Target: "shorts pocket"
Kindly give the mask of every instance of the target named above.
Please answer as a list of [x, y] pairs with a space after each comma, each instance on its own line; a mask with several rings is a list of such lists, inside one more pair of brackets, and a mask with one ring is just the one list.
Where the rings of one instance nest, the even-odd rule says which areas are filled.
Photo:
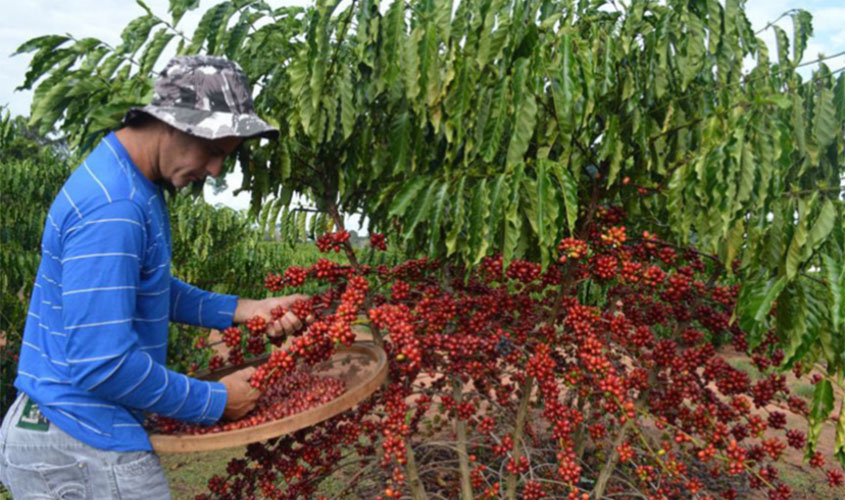
[[171, 498], [167, 479], [161, 467], [159, 457], [151, 452], [135, 452], [126, 454], [126, 461], [113, 466], [114, 474], [120, 500], [167, 500]]
[[92, 497], [88, 466], [82, 462], [59, 466], [44, 464], [34, 464], [25, 466], [6, 464], [6, 478], [13, 498], [25, 500], [57, 499], [62, 500], [86, 500]]

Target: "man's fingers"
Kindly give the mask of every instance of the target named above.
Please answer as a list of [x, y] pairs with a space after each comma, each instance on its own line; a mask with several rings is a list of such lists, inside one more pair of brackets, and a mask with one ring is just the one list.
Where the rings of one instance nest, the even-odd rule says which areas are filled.
[[232, 376], [236, 376], [240, 381], [244, 381], [242, 382], [246, 384], [249, 379], [255, 373], [256, 369], [255, 367], [248, 367], [242, 369], [237, 372], [232, 374]]
[[278, 319], [271, 322], [268, 326], [268, 334], [271, 336], [277, 336], [285, 331], [282, 325], [281, 320]]
[[285, 315], [282, 319], [288, 319], [293, 327], [294, 330], [299, 330], [297, 329], [301, 328], [302, 324], [301, 320], [293, 313], [289, 311]]
[[282, 317], [278, 322], [281, 331], [287, 334], [291, 333], [291, 327], [290, 322], [286, 317]]
[[297, 329], [294, 321], [290, 317], [286, 316], [281, 319], [281, 323], [286, 333], [290, 334], [295, 332]]

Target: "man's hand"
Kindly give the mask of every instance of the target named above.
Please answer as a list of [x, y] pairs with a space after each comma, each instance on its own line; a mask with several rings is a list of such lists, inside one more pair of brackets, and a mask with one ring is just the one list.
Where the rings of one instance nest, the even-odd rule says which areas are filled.
[[253, 366], [235, 372], [220, 379], [220, 382], [225, 386], [227, 393], [227, 399], [226, 406], [223, 412], [223, 418], [230, 420], [237, 420], [245, 415], [254, 408], [261, 392], [253, 388], [249, 384], [249, 379], [256, 370]]
[[243, 323], [255, 316], [262, 316], [268, 323], [267, 335], [276, 336], [283, 334], [291, 334], [303, 327], [303, 322], [308, 323], [313, 322], [313, 317], [299, 318], [289, 310], [280, 320], [273, 320], [271, 311], [278, 306], [288, 309], [296, 301], [309, 299], [309, 295], [296, 294], [280, 297], [273, 297], [261, 300], [239, 299], [234, 316], [234, 323]]

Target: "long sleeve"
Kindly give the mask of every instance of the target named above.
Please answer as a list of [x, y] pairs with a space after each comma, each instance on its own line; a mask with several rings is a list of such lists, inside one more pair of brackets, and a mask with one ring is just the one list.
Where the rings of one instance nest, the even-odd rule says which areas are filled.
[[114, 202], [93, 210], [63, 235], [62, 265], [62, 316], [66, 337], [66, 358], [72, 383], [104, 399], [129, 407], [157, 413], [192, 422], [213, 423], [222, 415], [227, 397], [223, 384], [197, 380], [167, 369], [147, 352], [134, 325], [145, 322], [165, 322], [169, 321], [168, 300], [163, 300], [157, 310], [137, 311], [137, 305], [144, 253], [148, 243], [143, 209], [134, 202], [124, 200]]
[[171, 311], [170, 319], [175, 322], [201, 327], [222, 329], [232, 326], [234, 314], [238, 300], [237, 296], [209, 292], [198, 288], [173, 277], [171, 281], [170, 290]]

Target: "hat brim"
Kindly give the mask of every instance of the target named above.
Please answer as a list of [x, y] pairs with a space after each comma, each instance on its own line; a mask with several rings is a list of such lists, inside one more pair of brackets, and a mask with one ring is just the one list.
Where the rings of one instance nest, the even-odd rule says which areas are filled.
[[277, 139], [279, 135], [279, 130], [271, 126], [254, 114], [240, 114], [190, 109], [182, 107], [173, 107], [149, 105], [143, 107], [130, 109], [124, 117], [124, 123], [131, 119], [136, 113], [146, 113], [189, 135], [212, 140], [228, 137], [237, 137], [246, 139], [257, 138]]

